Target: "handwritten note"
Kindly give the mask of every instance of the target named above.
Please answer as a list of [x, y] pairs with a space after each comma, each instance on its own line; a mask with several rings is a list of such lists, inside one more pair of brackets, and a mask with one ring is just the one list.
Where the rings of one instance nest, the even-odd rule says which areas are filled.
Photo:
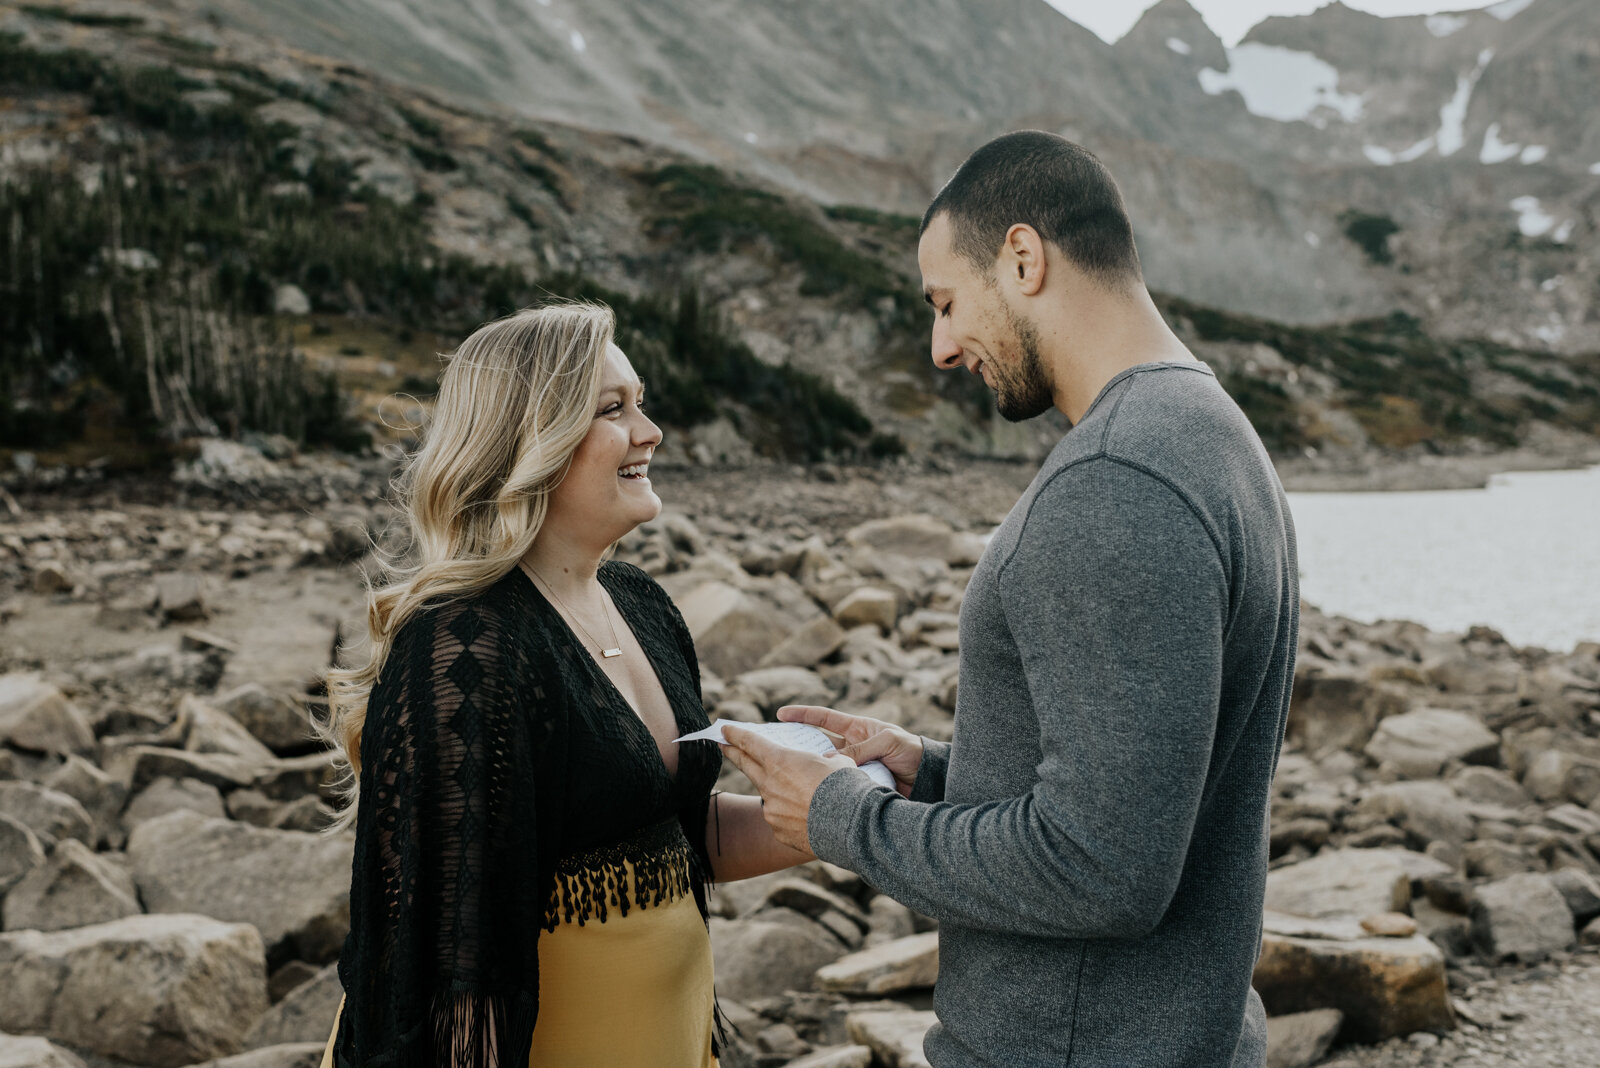
[[[833, 742], [824, 731], [808, 724], [796, 723], [749, 723], [735, 722], [735, 726], [759, 735], [783, 747], [827, 756], [837, 752]], [[893, 774], [880, 761], [872, 761], [858, 766], [876, 784], [893, 789], [895, 785]], [[718, 721], [708, 728], [676, 739], [677, 742], [705, 740], [727, 745], [722, 732], [725, 721]]]

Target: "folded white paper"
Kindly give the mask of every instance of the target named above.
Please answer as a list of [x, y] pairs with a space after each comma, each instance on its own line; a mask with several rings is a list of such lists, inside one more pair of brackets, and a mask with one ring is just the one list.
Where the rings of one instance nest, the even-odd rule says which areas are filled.
[[[734, 722], [735, 726], [759, 735], [783, 747], [831, 756], [837, 750], [828, 735], [819, 728], [804, 723], [754, 723]], [[895, 781], [892, 773], [880, 761], [872, 761], [858, 766], [875, 784], [895, 789]], [[721, 729], [727, 721], [718, 721], [708, 728], [677, 738], [677, 742], [705, 740], [727, 745]]]

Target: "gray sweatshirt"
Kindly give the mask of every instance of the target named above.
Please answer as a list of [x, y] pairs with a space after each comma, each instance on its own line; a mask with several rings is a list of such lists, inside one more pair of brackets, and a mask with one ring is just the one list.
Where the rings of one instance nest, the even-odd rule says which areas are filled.
[[1119, 373], [1057, 446], [994, 536], [970, 581], [960, 615], [960, 677], [952, 743], [929, 742], [909, 800], [846, 770], [823, 781], [809, 810], [810, 843], [819, 857], [857, 871], [875, 888], [940, 921], [940, 969], [926, 1054], [936, 1068], [975, 1066], [1219, 1066], [1257, 1068], [1265, 1064], [1265, 1013], [1249, 983], [1260, 946], [1270, 793], [1291, 690], [1299, 605], [1294, 533], [1282, 488], [1255, 432], [1203, 363], [1152, 363]]

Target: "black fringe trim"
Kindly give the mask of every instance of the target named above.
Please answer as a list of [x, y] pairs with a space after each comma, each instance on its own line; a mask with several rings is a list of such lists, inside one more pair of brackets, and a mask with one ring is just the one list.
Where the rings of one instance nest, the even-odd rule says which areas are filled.
[[[552, 932], [562, 923], [605, 922], [613, 908], [625, 917], [631, 907], [643, 908], [667, 903], [694, 891], [695, 857], [676, 817], [644, 829], [620, 841], [564, 857], [557, 862], [553, 886], [544, 917], [544, 930]], [[625, 863], [632, 866], [631, 888]], [[697, 905], [702, 895], [696, 894]]]

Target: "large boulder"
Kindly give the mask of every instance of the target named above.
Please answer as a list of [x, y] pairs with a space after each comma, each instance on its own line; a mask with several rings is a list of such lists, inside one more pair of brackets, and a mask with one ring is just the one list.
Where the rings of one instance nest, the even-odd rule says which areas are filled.
[[788, 909], [770, 909], [748, 919], [730, 920], [713, 917], [710, 932], [714, 955], [716, 984], [718, 995], [745, 1001], [786, 991], [811, 989], [816, 970], [844, 956], [847, 947], [824, 927]]
[[733, 691], [747, 696], [770, 718], [779, 707], [791, 704], [830, 705], [835, 694], [815, 671], [798, 667], [769, 667], [746, 672], [733, 680]]
[[1325, 851], [1310, 859], [1275, 869], [1268, 873], [1265, 901], [1266, 909], [1312, 918], [1333, 917], [1352, 917], [1357, 919], [1374, 914], [1406, 911], [1411, 897], [1411, 877], [1393, 853], [1387, 850], [1342, 849]]
[[338, 973], [338, 966], [335, 962], [323, 968], [311, 979], [295, 988], [263, 1016], [245, 1036], [244, 1045], [249, 1049], [301, 1042], [325, 1043], [331, 1032], [344, 992]]
[[191, 811], [216, 818], [224, 818], [227, 813], [221, 792], [211, 784], [193, 779], [179, 779], [161, 777], [152, 781], [129, 802], [122, 816], [123, 826], [130, 831], [140, 823], [180, 810]]
[[1406, 778], [1419, 779], [1437, 777], [1445, 766], [1455, 761], [1470, 764], [1491, 764], [1498, 759], [1499, 739], [1475, 717], [1459, 711], [1435, 708], [1424, 708], [1383, 719], [1364, 751], [1377, 762], [1390, 765]]
[[818, 970], [815, 977], [816, 985], [821, 990], [855, 995], [876, 996], [907, 990], [932, 988], [937, 978], [939, 963], [937, 932], [928, 932], [881, 943], [848, 955]]
[[129, 835], [128, 852], [142, 899], [151, 912], [199, 912], [219, 919], [253, 924], [260, 932], [273, 965], [293, 957], [323, 964], [337, 956], [349, 926], [349, 894], [354, 835], [326, 837], [302, 832], [264, 829], [178, 810], [138, 825]]
[[234, 757], [259, 765], [269, 765], [275, 758], [274, 752], [231, 716], [189, 694], [180, 700], [179, 718], [188, 724], [183, 748], [190, 752], [220, 754]]
[[955, 531], [949, 524], [928, 515], [914, 514], [870, 521], [859, 525], [846, 532], [846, 543], [906, 557], [936, 559], [950, 566], [967, 566], [977, 563], [984, 550], [984, 541], [979, 535]]
[[1338, 939], [1294, 937], [1267, 931], [1252, 980], [1270, 1016], [1332, 1008], [1345, 1014], [1341, 1038], [1362, 1042], [1375, 1042], [1421, 1030], [1449, 1029], [1454, 1025], [1446, 982], [1444, 955], [1436, 945], [1420, 935], [1404, 938], [1360, 938]]
[[812, 667], [831, 656], [841, 648], [846, 640], [847, 632], [829, 616], [820, 616], [797, 630], [765, 656], [760, 663], [759, 667], [785, 666]]
[[1437, 781], [1409, 781], [1380, 785], [1370, 790], [1357, 806], [1357, 816], [1388, 822], [1406, 832], [1408, 844], [1420, 849], [1432, 842], [1440, 841], [1460, 846], [1473, 837], [1473, 818], [1464, 811], [1461, 801], [1448, 784]]
[[95, 836], [92, 817], [77, 800], [67, 795], [32, 782], [18, 781], [0, 781], [0, 815], [8, 816], [29, 828], [45, 847], [50, 847], [61, 838], [73, 838], [92, 846]]
[[217, 709], [229, 715], [257, 739], [276, 752], [288, 752], [303, 748], [315, 741], [306, 708], [288, 696], [274, 692], [259, 684], [249, 683], [236, 688], [215, 699], [214, 704]]
[[71, 838], [59, 840], [47, 861], [31, 870], [0, 902], [4, 930], [30, 929], [51, 931], [102, 923], [142, 913], [132, 878], [124, 868], [89, 849], [84, 843]]
[[680, 610], [693, 638], [700, 663], [724, 678], [733, 677], [754, 668], [792, 633], [793, 627], [778, 611], [756, 598], [724, 582], [707, 582], [696, 588], [679, 602]]
[[1471, 901], [1472, 938], [1480, 953], [1490, 960], [1535, 961], [1569, 948], [1574, 940], [1574, 917], [1565, 897], [1550, 876], [1526, 871], [1477, 887]]
[[832, 609], [833, 617], [844, 629], [873, 624], [886, 634], [893, 632], [898, 618], [900, 598], [895, 591], [876, 586], [863, 586], [849, 592], [835, 603]]
[[1361, 750], [1369, 741], [1381, 720], [1407, 711], [1408, 700], [1404, 689], [1373, 678], [1365, 671], [1311, 658], [1304, 658], [1295, 675], [1286, 736], [1313, 757], [1339, 749]]
[[57, 932], [21, 931], [0, 935], [0, 1029], [45, 1036], [115, 1060], [162, 1068], [175, 1068], [239, 1051], [247, 1028], [268, 1008], [263, 948], [259, 933], [249, 924], [225, 923], [200, 915], [146, 915]]
[[43, 681], [39, 674], [31, 672], [12, 672], [0, 676], [0, 745], [8, 744], [20, 749], [58, 754], [85, 753], [92, 750], [96, 738], [86, 717], [57, 687]]
[[1600, 795], [1600, 762], [1562, 749], [1550, 749], [1533, 758], [1523, 778], [1523, 785], [1534, 798], [1545, 803], [1569, 801], [1582, 805], [1591, 805]]
[[118, 751], [106, 760], [106, 770], [126, 784], [130, 792], [138, 792], [157, 778], [194, 779], [225, 791], [251, 785], [273, 766], [229, 754], [192, 752], [161, 745], [135, 744]]

